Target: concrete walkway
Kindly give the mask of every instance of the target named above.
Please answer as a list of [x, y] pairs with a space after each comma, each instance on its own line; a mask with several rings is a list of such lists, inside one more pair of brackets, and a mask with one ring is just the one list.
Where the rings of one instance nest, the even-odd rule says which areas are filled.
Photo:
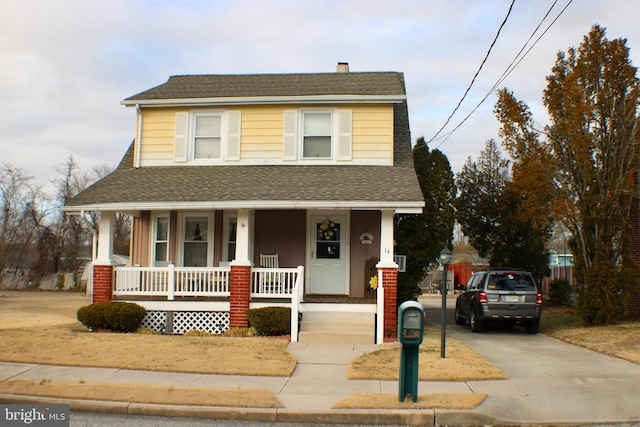
[[[594, 423], [640, 423], [640, 366], [564, 343], [544, 336], [508, 331], [472, 334], [462, 327], [447, 325], [450, 334], [460, 339], [507, 374], [510, 379], [499, 381], [450, 382], [419, 382], [419, 394], [445, 392], [470, 393], [488, 393], [488, 399], [475, 410], [338, 410], [331, 407], [338, 401], [357, 392], [398, 394], [398, 381], [346, 380], [347, 364], [358, 355], [378, 349], [376, 345], [289, 343], [288, 350], [298, 359], [298, 365], [291, 377], [263, 377], [170, 373], [101, 368], [68, 367], [28, 364], [0, 363], [0, 379], [81, 381], [184, 386], [208, 386], [242, 388], [264, 388], [272, 392], [284, 408], [276, 409], [217, 408], [164, 405], [147, 405], [124, 402], [91, 402], [79, 400], [72, 401], [0, 395], [0, 403], [36, 402], [69, 403], [74, 410], [169, 416], [179, 416], [276, 422], [412, 425], [555, 425], [559, 423], [574, 425]], [[436, 310], [426, 302], [428, 316], [437, 316]]]

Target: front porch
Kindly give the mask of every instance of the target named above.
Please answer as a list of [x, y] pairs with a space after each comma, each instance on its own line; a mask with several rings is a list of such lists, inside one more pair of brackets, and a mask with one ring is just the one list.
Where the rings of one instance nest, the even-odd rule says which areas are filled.
[[[220, 334], [231, 328], [231, 267], [193, 268], [170, 265], [166, 267], [113, 267], [113, 300], [134, 302], [145, 307], [148, 314], [141, 326], [166, 333], [185, 333], [191, 330], [198, 330]], [[310, 295], [304, 293], [304, 267], [300, 266], [296, 268], [250, 268], [250, 289], [248, 309], [270, 306], [285, 306], [291, 308], [291, 341], [298, 341], [300, 327], [305, 328], [305, 320], [315, 318], [323, 312], [330, 318], [342, 317], [347, 313], [357, 316], [370, 316], [370, 332], [363, 333], [365, 342], [383, 342], [383, 329], [377, 330], [378, 316], [384, 306], [383, 289], [379, 288], [376, 296], [354, 297], [335, 295]]]

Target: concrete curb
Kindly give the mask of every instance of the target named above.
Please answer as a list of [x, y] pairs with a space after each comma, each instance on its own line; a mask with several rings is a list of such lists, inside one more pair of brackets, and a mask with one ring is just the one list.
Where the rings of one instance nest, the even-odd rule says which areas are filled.
[[[435, 426], [436, 414], [434, 410], [415, 410], [411, 411], [397, 410], [384, 411], [380, 410], [367, 411], [359, 410], [337, 410], [329, 412], [310, 412], [290, 411], [285, 409], [235, 408], [176, 405], [146, 404], [111, 401], [102, 401], [31, 396], [4, 394], [0, 394], [0, 403], [66, 404], [68, 404], [72, 411], [169, 417], [212, 419], [242, 421], [280, 422], [297, 423], [356, 424], [387, 425], [430, 426]], [[477, 414], [470, 413], [467, 417], [462, 413], [458, 413], [454, 418], [457, 424], [468, 425], [467, 421], [478, 420]]]
[[[517, 426], [521, 427], [560, 426], [583, 426], [594, 422], [530, 422], [501, 420], [478, 412], [455, 410], [333, 410], [329, 412], [302, 412], [283, 409], [261, 408], [211, 407], [203, 406], [148, 404], [111, 401], [103, 401], [5, 394], [0, 394], [0, 403], [67, 404], [72, 411], [116, 414], [184, 418], [210, 419], [236, 421], [249, 421], [312, 424], [341, 424], [431, 426]], [[614, 420], [606, 422], [600, 420], [596, 423], [613, 425], [634, 423], [635, 421]]]

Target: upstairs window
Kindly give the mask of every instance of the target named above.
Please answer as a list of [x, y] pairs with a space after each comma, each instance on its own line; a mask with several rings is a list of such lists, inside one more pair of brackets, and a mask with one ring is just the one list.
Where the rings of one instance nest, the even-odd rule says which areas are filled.
[[196, 114], [194, 117], [194, 160], [221, 159], [221, 115], [201, 114]]
[[209, 163], [218, 163], [222, 161], [240, 161], [241, 127], [241, 111], [215, 110], [194, 110], [190, 112], [177, 112], [175, 118], [174, 151], [174, 162], [193, 162], [197, 164]]
[[331, 112], [303, 112], [303, 158], [332, 158], [332, 116]]
[[283, 114], [283, 161], [301, 161], [305, 164], [320, 164], [352, 160], [352, 111], [348, 109], [323, 108], [325, 109], [309, 109], [285, 110]]

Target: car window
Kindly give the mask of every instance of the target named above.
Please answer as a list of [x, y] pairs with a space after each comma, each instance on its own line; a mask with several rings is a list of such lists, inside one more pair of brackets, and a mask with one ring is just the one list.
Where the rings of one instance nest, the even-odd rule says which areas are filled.
[[499, 273], [490, 275], [487, 285], [487, 290], [535, 290], [536, 287], [530, 275], [511, 272]]
[[469, 285], [467, 289], [469, 290], [473, 290], [478, 288], [480, 283], [482, 282], [483, 274], [474, 274], [469, 281]]

